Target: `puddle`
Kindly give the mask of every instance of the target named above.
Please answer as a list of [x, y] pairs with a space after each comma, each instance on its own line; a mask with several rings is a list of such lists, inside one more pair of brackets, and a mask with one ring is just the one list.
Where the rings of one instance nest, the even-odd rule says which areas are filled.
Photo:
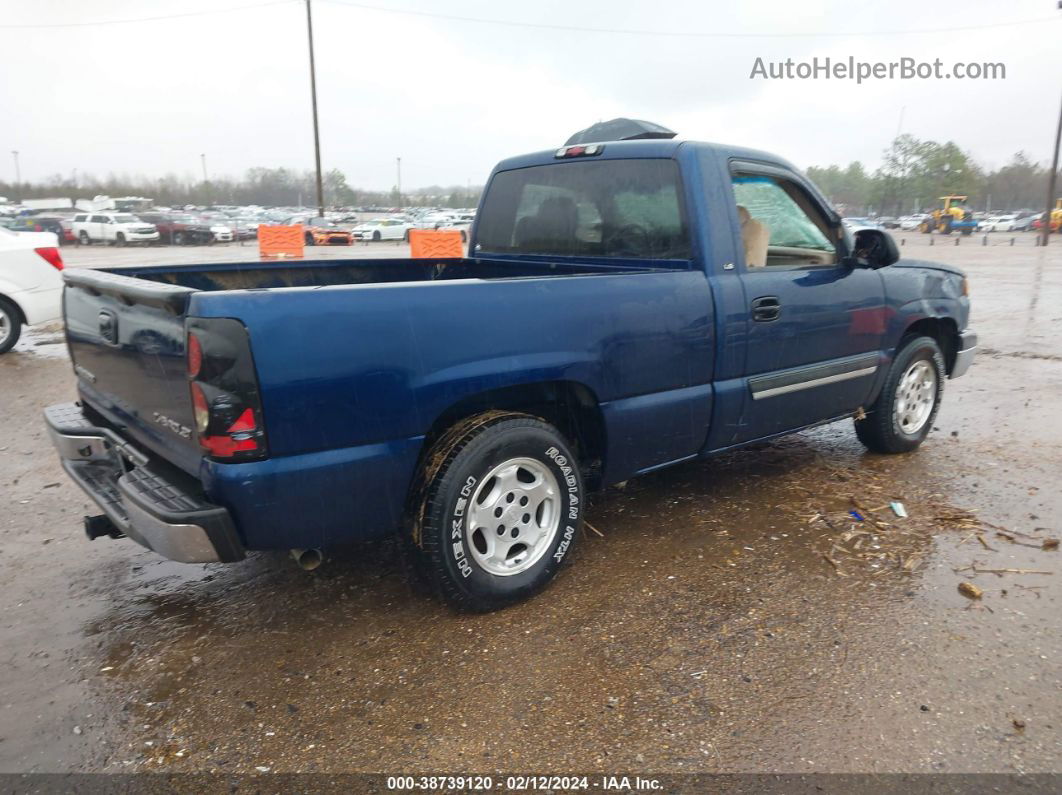
[[61, 359], [68, 360], [69, 356], [62, 324], [58, 323], [52, 323], [34, 327], [25, 327], [17, 344], [13, 347], [12, 352], [50, 359]]

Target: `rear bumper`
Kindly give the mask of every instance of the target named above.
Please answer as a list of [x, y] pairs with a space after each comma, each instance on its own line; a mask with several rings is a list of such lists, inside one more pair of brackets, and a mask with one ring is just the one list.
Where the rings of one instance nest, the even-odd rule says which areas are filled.
[[964, 375], [971, 365], [978, 350], [978, 338], [976, 332], [968, 329], [959, 335], [959, 341], [958, 348], [953, 366], [950, 373], [950, 378], [956, 378]]
[[193, 563], [238, 561], [246, 556], [229, 512], [200, 498], [192, 480], [181, 473], [169, 472], [108, 428], [93, 426], [76, 403], [52, 405], [45, 410], [45, 420], [65, 471], [96, 503], [119, 530], [142, 545], [172, 560]]

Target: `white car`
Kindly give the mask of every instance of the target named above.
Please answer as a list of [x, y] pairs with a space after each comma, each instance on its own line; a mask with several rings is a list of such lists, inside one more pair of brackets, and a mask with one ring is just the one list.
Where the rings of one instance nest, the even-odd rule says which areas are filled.
[[82, 213], [73, 216], [72, 231], [80, 244], [87, 245], [98, 242], [120, 246], [133, 243], [142, 243], [147, 244], [159, 241], [159, 233], [155, 225], [144, 221], [129, 213], [110, 212]]
[[230, 222], [226, 222], [215, 219], [205, 219], [204, 223], [208, 224], [210, 229], [214, 236], [214, 240], [218, 242], [232, 242], [235, 238], [235, 225]]
[[408, 239], [408, 233], [410, 229], [415, 228], [413, 224], [405, 220], [394, 218], [377, 218], [355, 226], [351, 231], [354, 238], [360, 240], [371, 240], [375, 241], [391, 239]]
[[454, 216], [448, 221], [437, 228], [440, 230], [456, 230], [460, 232], [462, 241], [467, 241], [473, 219], [460, 216]]
[[60, 319], [62, 314], [61, 305], [63, 281], [60, 272], [63, 267], [57, 236], [49, 232], [31, 232], [15, 233], [0, 227], [0, 355], [10, 350], [20, 338], [22, 325], [33, 325]]
[[978, 231], [990, 232], [1001, 231], [1003, 232], [1014, 231], [1017, 225], [1018, 219], [1017, 214], [1005, 214], [992, 216], [983, 220], [978, 223]]
[[900, 229], [906, 231], [912, 231], [918, 229], [922, 223], [928, 216], [927, 214], [918, 213], [910, 215], [903, 216], [898, 219]]
[[413, 224], [414, 228], [421, 229], [437, 229], [447, 225], [455, 219], [455, 214], [439, 212], [432, 212], [420, 216]]

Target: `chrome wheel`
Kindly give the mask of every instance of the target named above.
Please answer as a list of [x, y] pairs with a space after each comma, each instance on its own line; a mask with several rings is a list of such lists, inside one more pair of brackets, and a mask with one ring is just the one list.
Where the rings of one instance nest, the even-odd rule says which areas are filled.
[[3, 346], [8, 340], [11, 334], [13, 325], [5, 310], [0, 306], [0, 346]]
[[473, 558], [485, 572], [500, 576], [516, 575], [534, 566], [550, 548], [556, 536], [560, 522], [560, 490], [555, 476], [542, 462], [529, 458], [514, 458], [495, 466], [480, 483], [471, 499], [466, 528], [466, 541]]
[[937, 374], [931, 362], [923, 359], [911, 364], [901, 378], [896, 390], [893, 414], [896, 424], [903, 433], [910, 435], [916, 434], [922, 429], [932, 413], [936, 399], [937, 387]]

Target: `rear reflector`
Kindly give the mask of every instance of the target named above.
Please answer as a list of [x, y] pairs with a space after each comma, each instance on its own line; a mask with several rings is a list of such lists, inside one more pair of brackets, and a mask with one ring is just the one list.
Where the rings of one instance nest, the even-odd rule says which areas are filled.
[[201, 435], [205, 433], [209, 425], [210, 419], [210, 412], [207, 400], [201, 386], [197, 382], [192, 382], [190, 388], [193, 401], [194, 414], [197, 432]]
[[187, 342], [187, 373], [189, 377], [194, 378], [199, 375], [202, 365], [202, 347], [197, 337], [189, 332]]
[[59, 250], [55, 247], [43, 247], [39, 248], [35, 248], [35, 252], [44, 259], [51, 265], [58, 270], [63, 270], [64, 266]]

